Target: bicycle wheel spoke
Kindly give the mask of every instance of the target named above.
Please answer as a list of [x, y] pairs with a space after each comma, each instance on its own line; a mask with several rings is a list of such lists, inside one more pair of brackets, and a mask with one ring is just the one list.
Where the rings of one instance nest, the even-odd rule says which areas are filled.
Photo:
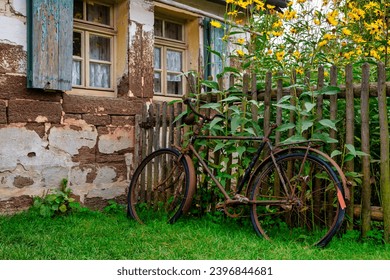
[[[270, 239], [282, 236], [322, 246], [327, 244], [340, 226], [344, 215], [344, 210], [340, 210], [336, 188], [339, 187], [337, 177], [331, 167], [322, 160], [314, 156], [297, 153], [281, 155], [277, 158], [278, 170], [272, 161], [266, 164], [263, 169], [257, 173], [254, 182], [251, 187], [250, 196], [251, 201], [270, 201], [267, 206], [261, 203], [253, 204], [251, 210], [251, 218], [256, 232]], [[275, 183], [280, 184], [280, 175], [286, 181], [287, 187], [280, 186], [276, 192]], [[273, 204], [271, 200], [279, 201]]]
[[[156, 151], [145, 158], [135, 172], [129, 187], [128, 204], [129, 214], [141, 223], [147, 223], [156, 220], [165, 220], [170, 223], [174, 222], [180, 217], [189, 186], [189, 182], [188, 167], [186, 162], [177, 151], [170, 149], [162, 149]], [[143, 198], [142, 193], [145, 192], [146, 194]]]

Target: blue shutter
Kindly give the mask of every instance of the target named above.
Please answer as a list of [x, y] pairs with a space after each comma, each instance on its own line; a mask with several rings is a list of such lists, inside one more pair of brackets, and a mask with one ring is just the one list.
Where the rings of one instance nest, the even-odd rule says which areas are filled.
[[29, 0], [27, 4], [28, 55], [27, 86], [30, 88], [36, 88], [48, 90], [62, 90], [60, 91], [70, 90], [72, 86], [72, 62], [73, 32], [73, 1], [65, 0]]

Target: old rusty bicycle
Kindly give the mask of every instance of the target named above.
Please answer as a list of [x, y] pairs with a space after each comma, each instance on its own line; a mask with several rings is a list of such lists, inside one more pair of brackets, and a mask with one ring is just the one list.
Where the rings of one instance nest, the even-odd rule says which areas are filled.
[[[217, 207], [223, 209], [227, 215], [235, 217], [240, 215], [243, 207], [249, 211], [251, 221], [257, 234], [267, 239], [271, 239], [282, 234], [287, 238], [295, 240], [303, 239], [307, 243], [322, 247], [326, 246], [339, 229], [342, 224], [345, 215], [347, 186], [345, 177], [341, 169], [333, 159], [315, 147], [317, 143], [313, 140], [302, 143], [293, 143], [282, 145], [272, 145], [269, 137], [274, 127], [262, 137], [224, 136], [206, 136], [201, 133], [204, 124], [213, 120], [215, 117], [208, 117], [195, 108], [194, 99], [187, 98], [183, 101], [188, 107], [191, 114], [198, 117], [197, 126], [188, 144], [184, 147], [161, 148], [153, 152], [143, 159], [135, 171], [129, 186], [128, 197], [128, 215], [141, 223], [146, 224], [156, 219], [165, 219], [169, 223], [174, 223], [190, 208], [197, 184], [197, 177], [193, 159], [197, 162], [221, 193], [224, 199]], [[216, 139], [230, 141], [258, 141], [259, 145], [236, 188], [234, 193], [230, 194], [213, 174], [207, 163], [195, 148], [195, 142], [201, 139], [212, 140]], [[267, 150], [267, 156], [260, 160], [263, 150]]]

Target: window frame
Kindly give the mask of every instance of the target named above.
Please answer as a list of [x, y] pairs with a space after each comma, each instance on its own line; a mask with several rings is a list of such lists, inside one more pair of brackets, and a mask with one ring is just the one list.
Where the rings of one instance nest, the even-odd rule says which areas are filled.
[[[153, 66], [153, 76], [156, 72], [161, 74], [161, 90], [159, 93], [154, 87], [154, 97], [165, 97], [170, 98], [175, 97], [175, 98], [183, 96], [185, 94], [186, 82], [182, 73], [187, 71], [187, 56], [188, 48], [187, 43], [186, 24], [185, 20], [179, 19], [181, 18], [168, 19], [169, 16], [155, 15], [155, 20], [162, 20], [162, 36], [154, 36], [154, 48], [161, 48], [160, 58], [161, 68], [156, 70], [154, 63]], [[181, 53], [182, 64], [181, 67], [181, 72], [169, 71], [167, 68], [167, 51], [169, 50], [176, 51]], [[176, 94], [168, 93], [168, 82], [167, 77], [169, 73], [181, 75], [182, 84], [181, 87], [181, 94]], [[177, 24], [181, 26], [182, 40], [177, 40], [165, 37], [165, 23], [167, 22]]]
[[[67, 93], [80, 95], [95, 96], [116, 97], [117, 91], [117, 87], [115, 82], [116, 72], [115, 66], [116, 58], [116, 39], [117, 35], [116, 22], [116, 7], [114, 3], [110, 4], [98, 1], [93, 1], [93, 3], [104, 6], [109, 7], [110, 22], [109, 25], [90, 21], [87, 20], [87, 6], [91, 1], [83, 0], [83, 14], [82, 19], [73, 17], [73, 32], [77, 32], [81, 33], [81, 57], [77, 57], [72, 54], [72, 61], [76, 60], [81, 62], [81, 85], [76, 85], [72, 83], [72, 89]], [[90, 58], [90, 35], [96, 35], [102, 37], [110, 38], [110, 62]], [[109, 88], [95, 87], [90, 85], [90, 63], [98, 63], [111, 65], [109, 66], [110, 71]]]

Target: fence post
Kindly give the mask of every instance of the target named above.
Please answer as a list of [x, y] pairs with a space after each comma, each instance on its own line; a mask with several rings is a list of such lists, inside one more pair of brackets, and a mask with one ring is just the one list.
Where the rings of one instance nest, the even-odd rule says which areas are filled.
[[361, 198], [361, 205], [362, 233], [362, 237], [365, 238], [367, 234], [371, 227], [371, 197], [370, 174], [370, 160], [369, 156], [370, 152], [369, 117], [369, 75], [370, 67], [368, 63], [365, 63], [362, 67], [362, 73], [361, 96], [361, 146], [362, 146], [361, 150], [367, 154], [367, 156], [362, 156], [362, 170], [363, 178]]
[[269, 129], [270, 129], [271, 115], [271, 102], [272, 82], [272, 74], [271, 72], [267, 72], [266, 74], [265, 85], [264, 104], [265, 108], [264, 109], [264, 133], [268, 133]]
[[[282, 98], [283, 94], [283, 77], [282, 79], [283, 72], [279, 72], [278, 74], [277, 87], [276, 100], [276, 104]], [[280, 107], [276, 107], [276, 123], [279, 127], [282, 123], [282, 108]], [[275, 136], [275, 144], [276, 144], [280, 143], [281, 139], [281, 133], [280, 131], [276, 131]]]
[[378, 63], [378, 107], [379, 111], [380, 133], [380, 163], [381, 183], [382, 205], [383, 209], [384, 229], [384, 239], [386, 243], [389, 243], [390, 231], [390, 173], [389, 150], [389, 131], [387, 109], [386, 84], [386, 80], [385, 65], [382, 63]]
[[[354, 104], [353, 81], [353, 69], [351, 64], [348, 64], [345, 69], [346, 77], [345, 82], [346, 80], [346, 89], [345, 93], [346, 105], [346, 121], [345, 126], [346, 130], [345, 134], [345, 144], [348, 144], [354, 146], [354, 118], [355, 120], [354, 111]], [[354, 186], [352, 183], [350, 187], [351, 199], [352, 204], [348, 207], [347, 212], [351, 219], [348, 225], [348, 229], [352, 230], [353, 222], [353, 218], [354, 192]], [[347, 172], [354, 172], [354, 158], [345, 163], [345, 168]], [[353, 180], [353, 178], [348, 178], [349, 180]]]

